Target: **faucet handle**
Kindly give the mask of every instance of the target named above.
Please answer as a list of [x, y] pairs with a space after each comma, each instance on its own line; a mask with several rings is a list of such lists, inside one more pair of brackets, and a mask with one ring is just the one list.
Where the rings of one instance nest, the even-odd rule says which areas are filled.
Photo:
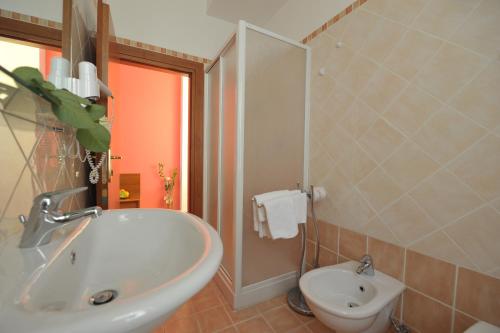
[[372, 264], [373, 262], [373, 260], [371, 256], [372, 255], [366, 254], [360, 259], [361, 264], [362, 263]]
[[86, 191], [89, 187], [79, 187], [77, 188], [69, 189], [43, 193], [35, 197], [33, 207], [40, 205], [43, 211], [47, 212], [52, 211], [57, 211], [60, 207], [64, 200], [70, 196]]

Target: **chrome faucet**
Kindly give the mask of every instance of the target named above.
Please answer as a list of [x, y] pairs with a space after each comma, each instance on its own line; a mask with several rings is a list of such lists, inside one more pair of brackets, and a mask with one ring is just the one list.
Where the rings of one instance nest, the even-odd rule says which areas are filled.
[[70, 196], [87, 190], [87, 187], [78, 187], [80, 188], [43, 193], [34, 198], [33, 204], [28, 219], [23, 215], [19, 215], [19, 220], [24, 226], [24, 230], [19, 247], [22, 248], [30, 248], [46, 244], [50, 242], [53, 231], [63, 224], [87, 216], [99, 217], [102, 213], [102, 209], [98, 206], [86, 208], [81, 210], [65, 213], [60, 213], [60, 207], [64, 200]]
[[374, 276], [375, 272], [374, 269], [373, 260], [371, 256], [367, 254], [361, 258], [360, 262], [361, 264], [357, 267], [356, 272], [358, 274], [365, 274], [370, 276]]

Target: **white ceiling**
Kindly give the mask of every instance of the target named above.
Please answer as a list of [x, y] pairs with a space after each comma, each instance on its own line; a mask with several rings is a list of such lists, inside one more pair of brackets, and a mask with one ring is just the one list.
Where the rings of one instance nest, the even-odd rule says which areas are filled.
[[287, 0], [207, 0], [207, 15], [215, 17], [229, 22], [236, 23], [241, 19], [245, 20], [256, 25], [266, 25], [272, 17], [289, 1]]

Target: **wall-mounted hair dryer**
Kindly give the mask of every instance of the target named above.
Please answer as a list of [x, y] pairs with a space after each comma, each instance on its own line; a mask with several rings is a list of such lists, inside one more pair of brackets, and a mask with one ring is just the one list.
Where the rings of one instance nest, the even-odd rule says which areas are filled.
[[79, 78], [73, 78], [69, 76], [70, 68], [70, 63], [67, 59], [60, 57], [53, 57], [51, 60], [51, 68], [48, 80], [58, 89], [66, 89], [83, 98], [94, 100], [99, 99], [101, 90], [105, 96], [113, 97], [111, 90], [101, 81], [97, 77], [97, 70], [94, 64], [83, 61], [78, 64]]

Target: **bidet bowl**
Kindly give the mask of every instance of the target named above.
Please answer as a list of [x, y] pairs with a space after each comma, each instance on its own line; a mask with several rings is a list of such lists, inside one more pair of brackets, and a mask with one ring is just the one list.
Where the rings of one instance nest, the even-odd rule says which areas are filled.
[[217, 271], [222, 255], [222, 246], [219, 236], [208, 224], [191, 214], [165, 209], [125, 209], [105, 211], [101, 217], [94, 219], [86, 218], [63, 227], [51, 243], [36, 248], [22, 249], [17, 248], [20, 236], [9, 239], [0, 255], [0, 306], [0, 332], [75, 333], [83, 332], [110, 333], [141, 333], [150, 332], [162, 323], [181, 305], [205, 286]]
[[340, 264], [321, 268], [310, 271], [300, 278], [300, 288], [309, 306], [316, 317], [327, 326], [334, 329], [339, 333], [348, 332], [379, 333], [387, 330], [391, 313], [396, 301], [397, 296], [401, 294], [405, 287], [403, 283], [376, 270], [374, 276], [360, 275], [355, 272], [360, 263], [352, 261]]

